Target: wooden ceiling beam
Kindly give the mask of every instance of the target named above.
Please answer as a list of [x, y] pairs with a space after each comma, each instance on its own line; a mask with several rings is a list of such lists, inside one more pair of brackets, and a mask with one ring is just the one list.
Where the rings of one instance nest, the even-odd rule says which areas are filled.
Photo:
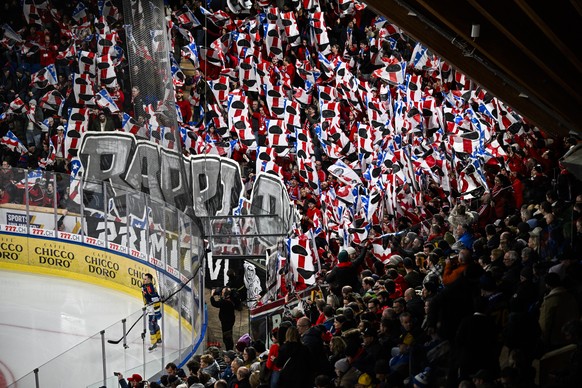
[[573, 118], [573, 113], [568, 116], [561, 118], [544, 108], [530, 99], [519, 97], [520, 91], [514, 85], [507, 83], [497, 74], [483, 64], [469, 57], [464, 56], [461, 50], [453, 45], [445, 35], [436, 32], [432, 26], [427, 24], [426, 20], [409, 15], [409, 9], [413, 9], [420, 15], [422, 10], [419, 5], [413, 6], [412, 2], [404, 3], [400, 0], [367, 0], [367, 4], [374, 10], [388, 18], [393, 23], [402, 28], [408, 35], [424, 44], [432, 51], [476, 81], [494, 95], [503, 101], [542, 130], [554, 136], [566, 136], [570, 130], [578, 131], [582, 122], [582, 116], [577, 111], [579, 117]]

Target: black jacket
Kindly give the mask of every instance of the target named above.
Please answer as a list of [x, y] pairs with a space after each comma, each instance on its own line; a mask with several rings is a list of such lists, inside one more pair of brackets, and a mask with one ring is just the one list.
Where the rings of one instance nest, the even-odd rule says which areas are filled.
[[232, 328], [234, 325], [236, 316], [235, 313], [235, 307], [233, 302], [229, 299], [225, 299], [221, 298], [217, 300], [212, 296], [210, 300], [212, 306], [218, 308], [219, 308], [219, 319], [221, 323], [223, 328]]
[[353, 290], [358, 291], [361, 287], [360, 281], [358, 275], [358, 268], [363, 261], [368, 249], [364, 248], [356, 260], [340, 263], [329, 272], [326, 278], [327, 283], [330, 284], [331, 290], [337, 295], [341, 295], [341, 290], [343, 286], [351, 286]]

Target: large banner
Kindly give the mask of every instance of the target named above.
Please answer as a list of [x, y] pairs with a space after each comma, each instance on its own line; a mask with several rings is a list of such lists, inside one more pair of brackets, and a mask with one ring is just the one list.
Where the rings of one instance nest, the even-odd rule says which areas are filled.
[[[286, 187], [280, 177], [266, 173], [258, 174], [253, 184], [250, 199], [245, 197], [245, 188], [239, 164], [230, 158], [213, 155], [198, 155], [184, 156], [147, 140], [139, 140], [131, 134], [120, 132], [106, 133], [88, 132], [81, 135], [79, 151], [80, 169], [83, 173], [83, 191], [85, 219], [84, 233], [103, 242], [107, 234], [115, 236], [114, 242], [122, 246], [128, 245], [143, 253], [149, 248], [149, 256], [181, 267], [181, 261], [189, 259], [179, 250], [184, 244], [177, 235], [202, 235], [202, 231], [196, 231], [197, 225], [186, 224], [184, 220], [163, 211], [162, 203], [193, 204], [192, 213], [206, 221], [205, 233], [210, 239], [210, 247], [216, 258], [209, 266], [207, 285], [213, 287], [222, 285], [221, 280], [229, 268], [226, 260], [219, 259], [221, 254], [240, 255], [264, 255], [266, 248], [275, 245], [280, 238], [290, 231], [294, 215]], [[149, 192], [148, 201], [127, 194], [142, 191]], [[188, 252], [191, 257], [201, 256], [195, 243]], [[183, 168], [188, 172], [185, 183], [179, 171]], [[112, 192], [104, 192], [103, 182], [108, 183], [107, 189]], [[215, 233], [228, 238], [211, 238]], [[71, 192], [82, 190], [78, 188], [71, 188]], [[116, 217], [119, 222], [111, 222]], [[105, 208], [108, 214], [102, 215]], [[191, 199], [184, 200], [185, 195]], [[191, 233], [181, 233], [187, 230]]]
[[154, 275], [158, 272], [148, 265], [116, 253], [82, 244], [49, 239], [45, 239], [0, 233], [0, 268], [14, 265], [31, 266], [46, 269], [51, 273], [64, 272], [66, 277], [84, 280], [91, 277], [95, 280], [112, 282], [133, 292], [139, 291], [143, 275], [148, 272]]

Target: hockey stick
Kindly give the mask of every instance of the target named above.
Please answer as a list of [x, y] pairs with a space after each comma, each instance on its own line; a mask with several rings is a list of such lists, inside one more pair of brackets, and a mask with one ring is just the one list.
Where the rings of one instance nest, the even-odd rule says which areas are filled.
[[[179, 292], [193, 279], [197, 276], [200, 265], [198, 262], [194, 270], [194, 275], [188, 279], [183, 283], [181, 285], [178, 289], [168, 296], [161, 301], [162, 305], [171, 298]], [[113, 344], [119, 344], [136, 325], [143, 317], [145, 313], [146, 309], [144, 307], [140, 316], [130, 327], [125, 333], [119, 340], [107, 340], [108, 343]]]
[[108, 340], [107, 342], [111, 344], [118, 344], [125, 338], [126, 338], [128, 333], [135, 327], [138, 322], [142, 319], [145, 312], [145, 307], [142, 313], [138, 319], [134, 322], [123, 336], [118, 340]]

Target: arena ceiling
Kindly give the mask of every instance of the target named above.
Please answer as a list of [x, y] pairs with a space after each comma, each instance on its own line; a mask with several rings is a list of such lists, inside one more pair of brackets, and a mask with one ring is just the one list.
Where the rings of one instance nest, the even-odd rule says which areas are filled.
[[[516, 0], [511, 1], [447, 0], [366, 0], [367, 4], [416, 39], [513, 108], [546, 133], [557, 136], [566, 136], [570, 131], [582, 134], [582, 3], [577, 0], [551, 1], [538, 1]], [[479, 26], [477, 35], [475, 25]]]

